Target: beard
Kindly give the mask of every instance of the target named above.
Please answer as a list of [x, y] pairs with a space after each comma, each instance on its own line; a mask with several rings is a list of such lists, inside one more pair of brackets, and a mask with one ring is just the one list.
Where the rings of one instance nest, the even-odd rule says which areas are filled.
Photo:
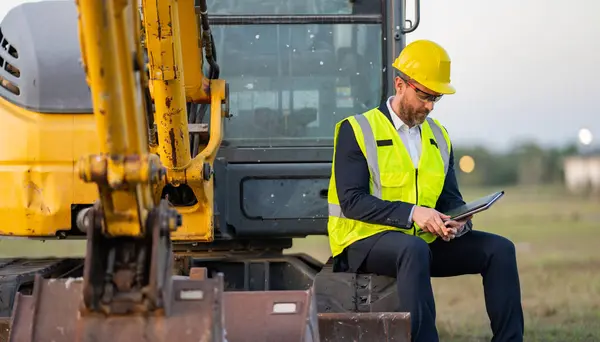
[[412, 127], [422, 124], [430, 113], [428, 109], [424, 108], [418, 111], [415, 107], [409, 105], [404, 100], [400, 102], [399, 109], [399, 113], [404, 121]]

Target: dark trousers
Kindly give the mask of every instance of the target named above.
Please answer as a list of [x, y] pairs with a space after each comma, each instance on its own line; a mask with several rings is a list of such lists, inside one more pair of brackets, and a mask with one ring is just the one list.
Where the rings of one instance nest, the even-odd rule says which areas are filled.
[[373, 273], [397, 278], [397, 289], [400, 303], [398, 311], [410, 312], [411, 318], [412, 341], [435, 342], [439, 340], [435, 324], [436, 312], [430, 277], [446, 277], [470, 274], [482, 274], [486, 309], [490, 319], [494, 342], [523, 341], [524, 327], [519, 278], [517, 267], [515, 247], [511, 241], [498, 235], [479, 231], [472, 231], [449, 242], [438, 239], [429, 245], [420, 238], [398, 232], [387, 232], [356, 242], [348, 248], [348, 258], [351, 268], [358, 268], [358, 272]]

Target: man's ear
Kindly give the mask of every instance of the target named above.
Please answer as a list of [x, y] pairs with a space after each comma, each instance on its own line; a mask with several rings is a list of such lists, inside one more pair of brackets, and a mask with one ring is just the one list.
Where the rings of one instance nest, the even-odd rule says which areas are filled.
[[395, 79], [394, 86], [397, 94], [402, 94], [406, 85], [400, 77], [396, 76]]

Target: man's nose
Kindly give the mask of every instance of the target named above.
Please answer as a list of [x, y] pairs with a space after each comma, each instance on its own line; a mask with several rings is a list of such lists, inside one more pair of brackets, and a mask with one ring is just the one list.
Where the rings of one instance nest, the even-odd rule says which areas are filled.
[[430, 111], [432, 111], [434, 107], [434, 102], [430, 101], [426, 101], [425, 103], [425, 107]]

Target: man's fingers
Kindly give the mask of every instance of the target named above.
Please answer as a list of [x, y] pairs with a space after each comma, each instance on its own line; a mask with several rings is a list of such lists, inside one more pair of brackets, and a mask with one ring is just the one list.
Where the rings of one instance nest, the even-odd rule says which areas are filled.
[[461, 224], [460, 222], [452, 220], [449, 220], [444, 222], [446, 226], [447, 227], [454, 228], [458, 228]]
[[456, 234], [456, 229], [452, 228], [449, 228], [448, 231], [448, 235], [447, 237], [443, 237], [442, 235], [442, 239], [447, 242], [455, 238]]
[[[448, 232], [447, 226], [443, 221], [449, 221], [451, 217], [442, 213], [441, 213], [434, 209], [421, 207], [416, 207], [414, 218], [421, 228], [424, 231], [444, 237], [448, 237], [449, 233]], [[448, 225], [451, 227], [455, 227], [455, 232], [460, 225], [460, 224], [454, 221]]]
[[444, 224], [444, 223], [440, 217], [435, 217], [434, 224], [434, 225], [436, 228], [436, 230], [440, 236], [447, 236], [448, 234], [446, 227]]
[[452, 239], [456, 236], [457, 232], [457, 229], [455, 228], [449, 228], [448, 231], [448, 236], [451, 240]]
[[424, 232], [428, 232], [433, 233], [431, 230], [431, 227], [429, 221], [425, 221], [421, 224], [419, 224], [419, 226]]
[[431, 218], [425, 222], [424, 227], [427, 232], [438, 235], [438, 233], [436, 227], [437, 226], [433, 218]]
[[443, 237], [443, 235], [440, 229], [436, 223], [434, 222], [433, 222], [429, 224], [430, 233]]

